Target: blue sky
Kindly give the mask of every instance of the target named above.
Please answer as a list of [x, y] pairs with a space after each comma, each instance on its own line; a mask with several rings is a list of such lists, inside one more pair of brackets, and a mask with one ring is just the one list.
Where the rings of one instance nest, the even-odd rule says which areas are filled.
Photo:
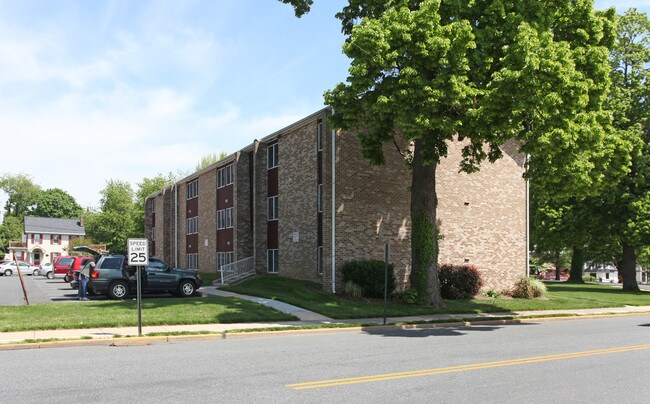
[[[341, 52], [343, 37], [334, 15], [346, 2], [342, 0], [316, 0], [311, 13], [297, 20], [291, 7], [274, 0], [64, 1], [0, 0], [0, 134], [3, 156], [0, 175], [26, 173], [44, 189], [61, 187], [85, 207], [98, 205], [101, 190], [109, 179], [128, 181], [134, 186], [144, 178], [167, 173], [191, 173], [202, 156], [210, 153], [233, 152], [323, 107], [322, 93], [347, 77], [348, 60]], [[595, 1], [597, 10], [614, 5], [620, 11], [633, 6], [650, 13], [650, 0], [599, 1]], [[0, 193], [0, 208], [6, 201], [6, 195]]]

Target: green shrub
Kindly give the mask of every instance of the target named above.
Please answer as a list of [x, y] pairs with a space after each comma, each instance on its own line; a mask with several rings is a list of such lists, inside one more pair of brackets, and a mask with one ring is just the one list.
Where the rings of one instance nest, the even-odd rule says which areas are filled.
[[533, 292], [533, 297], [535, 298], [542, 297], [546, 295], [547, 291], [546, 285], [540, 280], [533, 278], [529, 278], [531, 287]]
[[470, 299], [477, 295], [483, 283], [481, 276], [476, 267], [472, 265], [458, 265], [442, 264], [439, 269], [439, 278], [441, 289], [441, 294], [444, 299]]
[[417, 297], [418, 293], [417, 290], [413, 289], [407, 289], [401, 292], [395, 292], [393, 295], [394, 299], [398, 301], [399, 302], [410, 304], [416, 304], [417, 302]]
[[594, 276], [583, 276], [583, 278], [582, 278], [584, 282], [594, 282], [598, 279]]
[[494, 298], [498, 298], [501, 296], [501, 292], [494, 290], [489, 290], [485, 292], [484, 291], [484, 295], [488, 297]]
[[[363, 297], [372, 298], [383, 298], [384, 292], [385, 262], [377, 260], [354, 260], [346, 263], [342, 266], [341, 270], [343, 277], [343, 282], [351, 281], [359, 286], [362, 291]], [[388, 268], [388, 284], [387, 292], [390, 296], [395, 289], [395, 279], [393, 265], [389, 263]]]
[[511, 292], [511, 296], [515, 298], [521, 298], [530, 299], [544, 296], [547, 291], [546, 286], [539, 280], [532, 278], [527, 277], [523, 277], [515, 283]]
[[345, 294], [354, 298], [361, 298], [363, 294], [362, 292], [362, 288], [354, 282], [352, 281], [347, 281], [345, 284]]

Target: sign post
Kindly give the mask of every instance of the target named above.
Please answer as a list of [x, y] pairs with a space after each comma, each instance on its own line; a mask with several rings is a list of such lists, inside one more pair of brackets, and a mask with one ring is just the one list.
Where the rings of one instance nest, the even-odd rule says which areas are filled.
[[148, 240], [146, 239], [134, 239], [128, 238], [128, 265], [137, 267], [136, 283], [137, 285], [137, 296], [138, 318], [138, 335], [142, 336], [142, 318], [141, 314], [142, 310], [141, 282], [142, 278], [142, 267], [149, 265]]

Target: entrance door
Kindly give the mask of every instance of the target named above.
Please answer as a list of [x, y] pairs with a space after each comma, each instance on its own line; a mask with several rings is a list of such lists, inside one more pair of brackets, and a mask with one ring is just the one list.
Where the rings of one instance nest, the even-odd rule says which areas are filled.
[[36, 249], [33, 253], [33, 264], [36, 265], [40, 265], [41, 261], [41, 251], [37, 250]]

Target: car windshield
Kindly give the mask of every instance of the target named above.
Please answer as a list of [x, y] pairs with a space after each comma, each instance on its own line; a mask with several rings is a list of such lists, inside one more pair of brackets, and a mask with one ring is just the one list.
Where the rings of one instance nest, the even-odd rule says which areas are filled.
[[124, 257], [112, 257], [104, 256], [100, 261], [97, 266], [98, 269], [122, 269], [122, 265], [124, 261]]

